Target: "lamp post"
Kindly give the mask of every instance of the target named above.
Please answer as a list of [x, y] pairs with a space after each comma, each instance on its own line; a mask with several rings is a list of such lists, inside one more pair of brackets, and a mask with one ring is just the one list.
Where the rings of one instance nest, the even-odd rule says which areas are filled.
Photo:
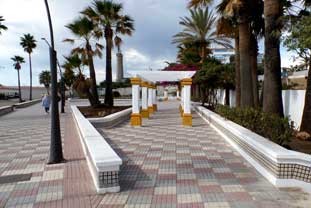
[[[61, 88], [60, 90], [61, 92], [61, 113], [65, 113], [65, 90], [64, 79], [62, 71], [58, 60], [56, 56], [57, 61], [58, 69], [59, 67], [59, 71], [61, 78], [60, 83], [61, 87], [60, 85]], [[47, 38], [42, 38], [40, 39], [44, 40], [49, 47], [50, 49], [51, 47], [51, 46], [47, 40], [45, 39]]]
[[54, 39], [52, 23], [50, 13], [48, 2], [47, 0], [44, 0], [47, 12], [47, 14], [49, 25], [51, 42], [50, 49], [50, 59], [51, 81], [51, 94], [52, 98], [51, 119], [51, 131], [50, 152], [48, 164], [51, 164], [60, 163], [64, 161], [62, 149], [61, 135], [60, 124], [59, 113], [57, 95], [57, 54], [54, 48]]

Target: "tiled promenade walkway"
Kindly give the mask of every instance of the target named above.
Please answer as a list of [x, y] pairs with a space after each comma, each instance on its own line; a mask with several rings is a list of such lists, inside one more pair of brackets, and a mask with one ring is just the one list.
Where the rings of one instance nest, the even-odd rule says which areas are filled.
[[255, 207], [270, 208], [278, 207], [282, 208], [289, 207], [311, 207], [311, 197], [298, 190], [279, 190], [273, 186], [266, 180], [247, 162], [221, 137], [197, 115], [194, 113], [193, 128], [182, 127], [177, 102], [166, 102], [159, 105], [159, 111], [148, 120], [143, 120], [143, 128], [132, 128], [127, 122], [115, 128], [109, 129], [103, 129], [103, 134], [107, 136], [115, 149], [125, 162], [120, 176], [122, 192], [118, 194], [110, 194], [104, 197], [102, 203], [109, 207], [120, 208], [125, 206], [142, 208], [149, 207], [169, 208], [179, 207], [196, 208], [200, 207], [223, 208], [233, 207], [238, 208], [251, 208]]
[[[50, 115], [45, 114], [40, 104], [28, 108], [19, 110], [6, 116], [0, 117], [0, 208], [5, 207], [23, 207], [27, 208], [38, 207], [73, 207], [73, 208], [97, 206], [101, 200], [102, 196], [96, 196], [83, 154], [70, 113], [62, 115], [61, 122], [64, 144], [64, 156], [68, 160], [65, 164], [55, 165], [45, 165], [49, 155], [50, 123]], [[28, 174], [32, 174], [29, 181], [10, 183], [3, 183], [1, 177], [10, 175], [21, 174]]]
[[[0, 207], [23, 207], [27, 208], [38, 207], [51, 207], [55, 208], [68, 207], [76, 208], [83, 207], [119, 208], [184, 207], [215, 207], [219, 208], [232, 207], [262, 207], [266, 208], [275, 207], [310, 207], [311, 201], [310, 196], [298, 190], [279, 190], [271, 185], [246, 162], [219, 136], [195, 114], [193, 128], [185, 128], [181, 126], [176, 103], [169, 103], [159, 105], [160, 111], [149, 120], [144, 120], [144, 128], [132, 128], [127, 123], [119, 126], [114, 129], [105, 129], [111, 143], [123, 159], [127, 161], [120, 177], [122, 181], [122, 192], [116, 194], [96, 195], [70, 113], [62, 116], [61, 121], [64, 143], [64, 155], [67, 160], [66, 164], [46, 166], [48, 154], [50, 127], [50, 116], [44, 114], [40, 104], [0, 117]], [[31, 180], [10, 183], [3, 177], [22, 174], [25, 180]], [[23, 179], [19, 176], [9, 180]]]

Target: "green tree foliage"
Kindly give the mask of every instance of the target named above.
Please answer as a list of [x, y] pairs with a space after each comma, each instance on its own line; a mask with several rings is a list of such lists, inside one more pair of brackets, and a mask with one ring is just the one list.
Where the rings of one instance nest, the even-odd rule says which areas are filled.
[[182, 17], [179, 23], [184, 28], [182, 32], [180, 32], [173, 36], [173, 41], [171, 42], [180, 46], [187, 45], [193, 45], [197, 46], [200, 50], [201, 64], [207, 59], [208, 51], [210, 44], [214, 43], [222, 45], [226, 47], [232, 47], [227, 39], [221, 37], [217, 37], [216, 30], [215, 31], [216, 16], [206, 7], [205, 9], [199, 8], [194, 9], [190, 9], [190, 17]]
[[46, 89], [48, 93], [49, 91], [51, 80], [51, 75], [50, 71], [46, 70], [47, 71], [42, 71], [39, 75], [39, 83], [43, 85], [44, 85], [44, 86]]
[[15, 63], [13, 65], [15, 70], [17, 70], [18, 76], [18, 81], [19, 97], [19, 102], [22, 102], [21, 86], [20, 83], [20, 76], [21, 64], [24, 63], [25, 63], [25, 61], [23, 57], [19, 56], [15, 56], [10, 59]]
[[[75, 58], [79, 57], [83, 63], [87, 63], [89, 67], [90, 76], [89, 83], [83, 86], [90, 87], [90, 90], [83, 90], [86, 92], [91, 105], [96, 106], [100, 104], [98, 96], [96, 81], [96, 76], [94, 64], [94, 56], [102, 57], [102, 52], [103, 46], [97, 42], [101, 35], [101, 32], [97, 30], [95, 23], [91, 20], [86, 17], [80, 17], [75, 20], [70, 24], [66, 26], [71, 32], [78, 40], [74, 39], [65, 39], [64, 41], [74, 44], [75, 43], [80, 45], [74, 49], [70, 52], [74, 55], [69, 58], [76, 59], [73, 61], [80, 61]], [[85, 80], [81, 75], [81, 82]]]
[[123, 6], [122, 4], [113, 2], [112, 0], [95, 0], [92, 6], [85, 9], [82, 13], [92, 20], [97, 26], [100, 31], [104, 31], [104, 35], [106, 42], [106, 82], [107, 86], [105, 90], [105, 104], [109, 106], [113, 106], [112, 81], [112, 54], [111, 56], [113, 46], [115, 45], [119, 48], [122, 41], [121, 37], [118, 35], [126, 35], [131, 36], [134, 30], [134, 22], [132, 18], [128, 15], [122, 15]]
[[34, 38], [34, 36], [30, 34], [24, 34], [24, 35], [21, 39], [20, 45], [23, 47], [24, 51], [28, 53], [29, 59], [30, 77], [30, 92], [29, 99], [32, 100], [32, 62], [31, 55], [33, 51], [37, 46], [36, 42], [37, 42]]
[[[112, 87], [113, 89], [124, 88], [130, 87], [132, 86], [130, 80], [131, 79], [125, 79], [124, 81], [120, 82], [114, 82], [112, 83]], [[106, 88], [107, 84], [106, 81], [104, 81], [100, 83], [100, 87], [105, 88]]]
[[4, 31], [8, 29], [3, 23], [5, 20], [2, 15], [1, 17], [0, 15], [0, 36], [2, 33], [2, 31]]
[[230, 64], [221, 64], [218, 60], [210, 59], [202, 65], [202, 69], [197, 72], [194, 78], [194, 83], [200, 87], [201, 92], [201, 96], [202, 106], [206, 103], [213, 108], [217, 104], [216, 93], [216, 89], [226, 89], [226, 100], [230, 99], [229, 98], [229, 90], [234, 88], [235, 72], [234, 65]]
[[311, 133], [311, 124], [310, 126], [311, 120], [311, 35], [310, 37], [311, 31], [311, 15], [307, 15], [299, 18], [291, 27], [291, 33], [286, 39], [284, 43], [288, 48], [290, 50], [294, 51], [298, 54], [299, 58], [303, 59], [304, 63], [309, 69], [308, 75], [304, 109], [300, 129], [302, 131], [306, 131]]

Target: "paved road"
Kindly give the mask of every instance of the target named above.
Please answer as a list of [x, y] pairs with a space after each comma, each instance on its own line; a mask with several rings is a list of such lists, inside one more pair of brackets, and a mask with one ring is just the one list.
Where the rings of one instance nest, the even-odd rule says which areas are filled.
[[234, 207], [238, 208], [247, 207], [262, 207], [266, 208], [277, 207], [311, 207], [311, 197], [298, 189], [280, 190], [273, 186], [264, 178], [221, 137], [197, 115], [194, 115], [192, 128], [181, 126], [181, 119], [179, 115], [178, 103], [172, 101], [159, 104], [159, 111], [148, 120], [143, 120], [143, 128], [132, 128], [127, 122], [115, 128], [109, 129], [103, 129], [103, 134], [108, 138], [115, 149], [125, 162], [120, 176], [122, 193], [118, 194], [110, 194], [104, 197], [102, 204], [107, 205], [119, 205], [117, 207], [202, 207], [225, 208]]
[[[127, 122], [113, 129], [103, 129], [110, 139], [109, 141], [125, 161], [125, 165], [120, 176], [122, 192], [116, 194], [96, 195], [73, 121], [70, 113], [62, 115], [61, 122], [64, 147], [64, 155], [68, 162], [58, 165], [47, 165], [50, 133], [50, 115], [46, 115], [39, 104], [12, 113], [0, 118], [0, 207], [23, 207], [28, 208], [37, 207], [70, 207], [74, 208], [83, 207], [121, 208], [178, 207], [215, 207], [219, 208], [234, 207], [310, 207], [311, 200], [308, 195], [298, 190], [278, 190], [270, 184], [261, 176], [236, 152], [206, 124], [198, 116], [194, 116], [194, 128], [185, 128], [181, 126], [176, 103], [169, 103], [160, 104], [160, 110], [149, 120], [144, 120], [144, 128], [131, 128]], [[16, 176], [12, 180], [20, 179], [25, 181], [7, 183], [4, 179], [8, 176]], [[17, 176], [21, 174], [24, 178]]]

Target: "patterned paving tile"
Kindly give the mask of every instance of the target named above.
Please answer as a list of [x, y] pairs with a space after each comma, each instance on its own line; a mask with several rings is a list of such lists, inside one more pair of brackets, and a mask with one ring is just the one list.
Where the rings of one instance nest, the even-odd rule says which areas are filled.
[[[148, 203], [153, 207], [207, 207], [218, 208], [243, 207], [260, 207], [262, 199], [268, 199], [273, 204], [281, 204], [280, 200], [304, 200], [295, 199], [286, 192], [282, 192], [270, 184], [221, 137], [197, 115], [193, 114], [193, 128], [182, 127], [178, 109], [178, 103], [174, 102], [159, 103], [159, 111], [152, 115], [150, 119], [143, 119], [143, 127], [133, 128], [126, 122], [114, 128], [106, 129], [100, 129], [118, 154], [126, 161], [122, 168], [120, 178], [123, 182], [120, 188], [128, 191], [147, 188], [152, 189], [153, 193], [144, 196], [147, 201], [143, 200], [140, 196], [130, 195], [125, 204], [135, 206]], [[275, 193], [270, 195], [267, 190]], [[296, 207], [291, 204], [286, 207]], [[151, 202], [150, 202], [150, 195], [153, 195]], [[146, 180], [149, 176], [153, 179]], [[139, 175], [144, 177], [140, 180]]]
[[120, 174], [121, 193], [97, 195], [90, 175], [72, 118], [68, 109], [66, 114], [61, 116], [62, 137], [64, 144], [64, 153], [67, 163], [59, 165], [46, 165], [49, 151], [50, 117], [42, 111], [40, 104], [0, 117], [0, 176], [15, 174], [31, 173], [33, 177], [28, 181], [0, 185], [0, 207], [25, 208], [65, 207], [132, 208], [202, 208], [209, 207], [213, 208], [250, 207], [267, 208], [304, 207], [309, 208], [311, 203], [311, 196], [297, 189], [277, 189], [268, 182], [221, 137], [197, 115], [193, 114], [193, 128], [184, 128], [181, 124], [178, 108], [178, 103], [174, 102], [159, 103], [159, 111], [152, 115], [149, 120], [144, 119], [142, 128], [133, 128], [126, 122], [110, 129], [101, 129], [107, 140], [124, 161]]

